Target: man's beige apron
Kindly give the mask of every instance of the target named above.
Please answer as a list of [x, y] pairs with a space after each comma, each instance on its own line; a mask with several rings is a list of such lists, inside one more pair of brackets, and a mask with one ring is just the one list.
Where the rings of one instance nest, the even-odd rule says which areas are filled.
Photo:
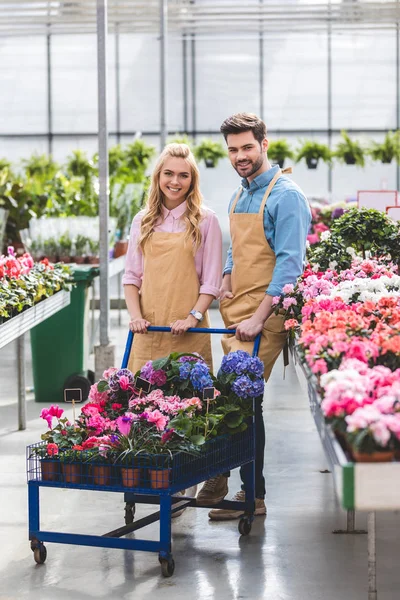
[[[242, 191], [240, 189], [232, 205], [229, 217], [232, 248], [233, 267], [231, 276], [233, 299], [225, 298], [220, 304], [220, 311], [226, 327], [238, 323], [253, 316], [265, 296], [265, 292], [271, 281], [276, 260], [274, 253], [265, 237], [264, 226], [264, 209], [270, 194], [276, 182], [283, 173], [279, 170], [268, 186], [259, 210], [258, 214], [240, 213], [234, 212]], [[285, 343], [287, 336], [284, 326], [284, 315], [278, 315], [272, 314], [265, 323], [263, 328], [259, 356], [264, 363], [264, 377], [266, 382], [269, 378], [272, 368]], [[253, 348], [253, 342], [241, 342], [233, 336], [223, 336], [222, 345], [225, 354], [240, 349], [251, 353]]]
[[[193, 252], [193, 245], [190, 240], [185, 240], [185, 232], [178, 233], [154, 232], [144, 247], [144, 256], [143, 281], [140, 293], [140, 301], [142, 316], [155, 326], [169, 326], [173, 322], [179, 319], [185, 319], [194, 307], [199, 295], [200, 283], [196, 270]], [[134, 373], [138, 370], [148, 361], [167, 356], [172, 352], [197, 352], [203, 356], [209, 366], [212, 367], [210, 335], [206, 334], [187, 333], [181, 336], [174, 336], [170, 333], [149, 332], [135, 335], [128, 365], [129, 369]], [[201, 327], [209, 327], [209, 319], [206, 313]]]

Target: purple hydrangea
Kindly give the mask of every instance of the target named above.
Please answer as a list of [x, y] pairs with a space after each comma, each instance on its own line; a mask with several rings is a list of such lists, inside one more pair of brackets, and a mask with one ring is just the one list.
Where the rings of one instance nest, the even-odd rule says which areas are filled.
[[232, 389], [235, 394], [240, 397], [243, 398], [253, 397], [253, 383], [251, 379], [246, 375], [242, 375], [235, 380], [232, 385]]
[[179, 358], [179, 362], [183, 363], [190, 362], [199, 362], [197, 361], [205, 362], [203, 357], [199, 354], [195, 352], [194, 355], [195, 353], [196, 357], [192, 356], [183, 356]]
[[226, 355], [223, 359], [221, 365], [221, 371], [228, 374], [233, 373], [238, 373], [237, 369], [242, 370], [242, 364], [246, 363], [250, 357], [248, 353], [240, 350], [237, 351], [233, 352]]
[[115, 392], [120, 390], [120, 387], [119, 382], [121, 377], [124, 376], [128, 378], [129, 382], [132, 386], [134, 383], [134, 376], [130, 370], [125, 368], [126, 369], [120, 369], [112, 374], [109, 378], [109, 381], [108, 381], [110, 389]]
[[332, 212], [332, 219], [336, 219], [341, 217], [344, 213], [346, 211], [342, 208], [338, 207], [339, 208], [335, 208]]
[[209, 368], [205, 363], [199, 362], [195, 364], [190, 373], [190, 380], [195, 390], [202, 391], [204, 388], [213, 386], [213, 382], [211, 377], [209, 373]]
[[264, 372], [264, 365], [262, 361], [257, 357], [251, 357], [248, 362], [247, 371], [251, 374], [256, 376], [257, 377], [262, 377]]
[[140, 376], [148, 381], [153, 385], [160, 386], [164, 385], [166, 383], [167, 379], [166, 373], [162, 370], [154, 370], [153, 366], [151, 361], [148, 361], [141, 369]]
[[253, 382], [252, 391], [251, 397], [255, 398], [264, 394], [264, 380], [262, 379], [257, 379], [257, 380]]

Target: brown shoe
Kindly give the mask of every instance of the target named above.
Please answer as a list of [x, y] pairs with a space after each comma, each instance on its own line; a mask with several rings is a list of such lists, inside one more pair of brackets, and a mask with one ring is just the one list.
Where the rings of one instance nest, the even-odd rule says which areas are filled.
[[228, 488], [227, 477], [223, 475], [219, 475], [205, 482], [202, 488], [197, 496], [197, 505], [201, 506], [204, 505], [212, 505], [217, 504], [224, 499], [228, 492]]
[[[212, 509], [209, 513], [210, 520], [221, 521], [237, 519], [244, 515], [244, 510], [224, 509]], [[257, 516], [266, 515], [267, 510], [265, 503], [263, 499], [255, 498], [255, 510], [254, 515]], [[245, 492], [241, 490], [236, 493], [232, 500], [238, 502], [245, 502]]]

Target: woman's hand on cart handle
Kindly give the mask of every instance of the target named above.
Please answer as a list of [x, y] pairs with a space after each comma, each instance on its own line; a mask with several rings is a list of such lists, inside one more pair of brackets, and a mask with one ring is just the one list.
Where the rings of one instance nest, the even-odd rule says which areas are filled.
[[139, 318], [132, 318], [130, 321], [129, 325], [129, 329], [135, 334], [148, 334], [147, 329], [151, 324], [150, 322], [145, 319], [141, 317]]
[[175, 321], [175, 322], [170, 324], [172, 335], [182, 335], [190, 328], [194, 328], [198, 326], [198, 321], [193, 315], [189, 315], [186, 319], [180, 320]]
[[245, 320], [240, 323], [234, 324], [228, 327], [228, 329], [236, 329], [236, 338], [241, 341], [254, 341], [257, 335], [261, 332], [263, 328], [264, 322], [256, 321], [254, 317]]

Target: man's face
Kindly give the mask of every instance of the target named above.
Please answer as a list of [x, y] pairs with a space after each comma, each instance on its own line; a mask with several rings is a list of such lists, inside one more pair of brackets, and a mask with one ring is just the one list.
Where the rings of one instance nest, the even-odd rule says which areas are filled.
[[242, 178], [251, 178], [257, 174], [264, 164], [266, 160], [266, 152], [268, 148], [268, 140], [264, 139], [262, 143], [258, 142], [255, 138], [252, 131], [249, 131], [237, 134], [229, 134], [227, 138], [228, 154], [232, 165]]

